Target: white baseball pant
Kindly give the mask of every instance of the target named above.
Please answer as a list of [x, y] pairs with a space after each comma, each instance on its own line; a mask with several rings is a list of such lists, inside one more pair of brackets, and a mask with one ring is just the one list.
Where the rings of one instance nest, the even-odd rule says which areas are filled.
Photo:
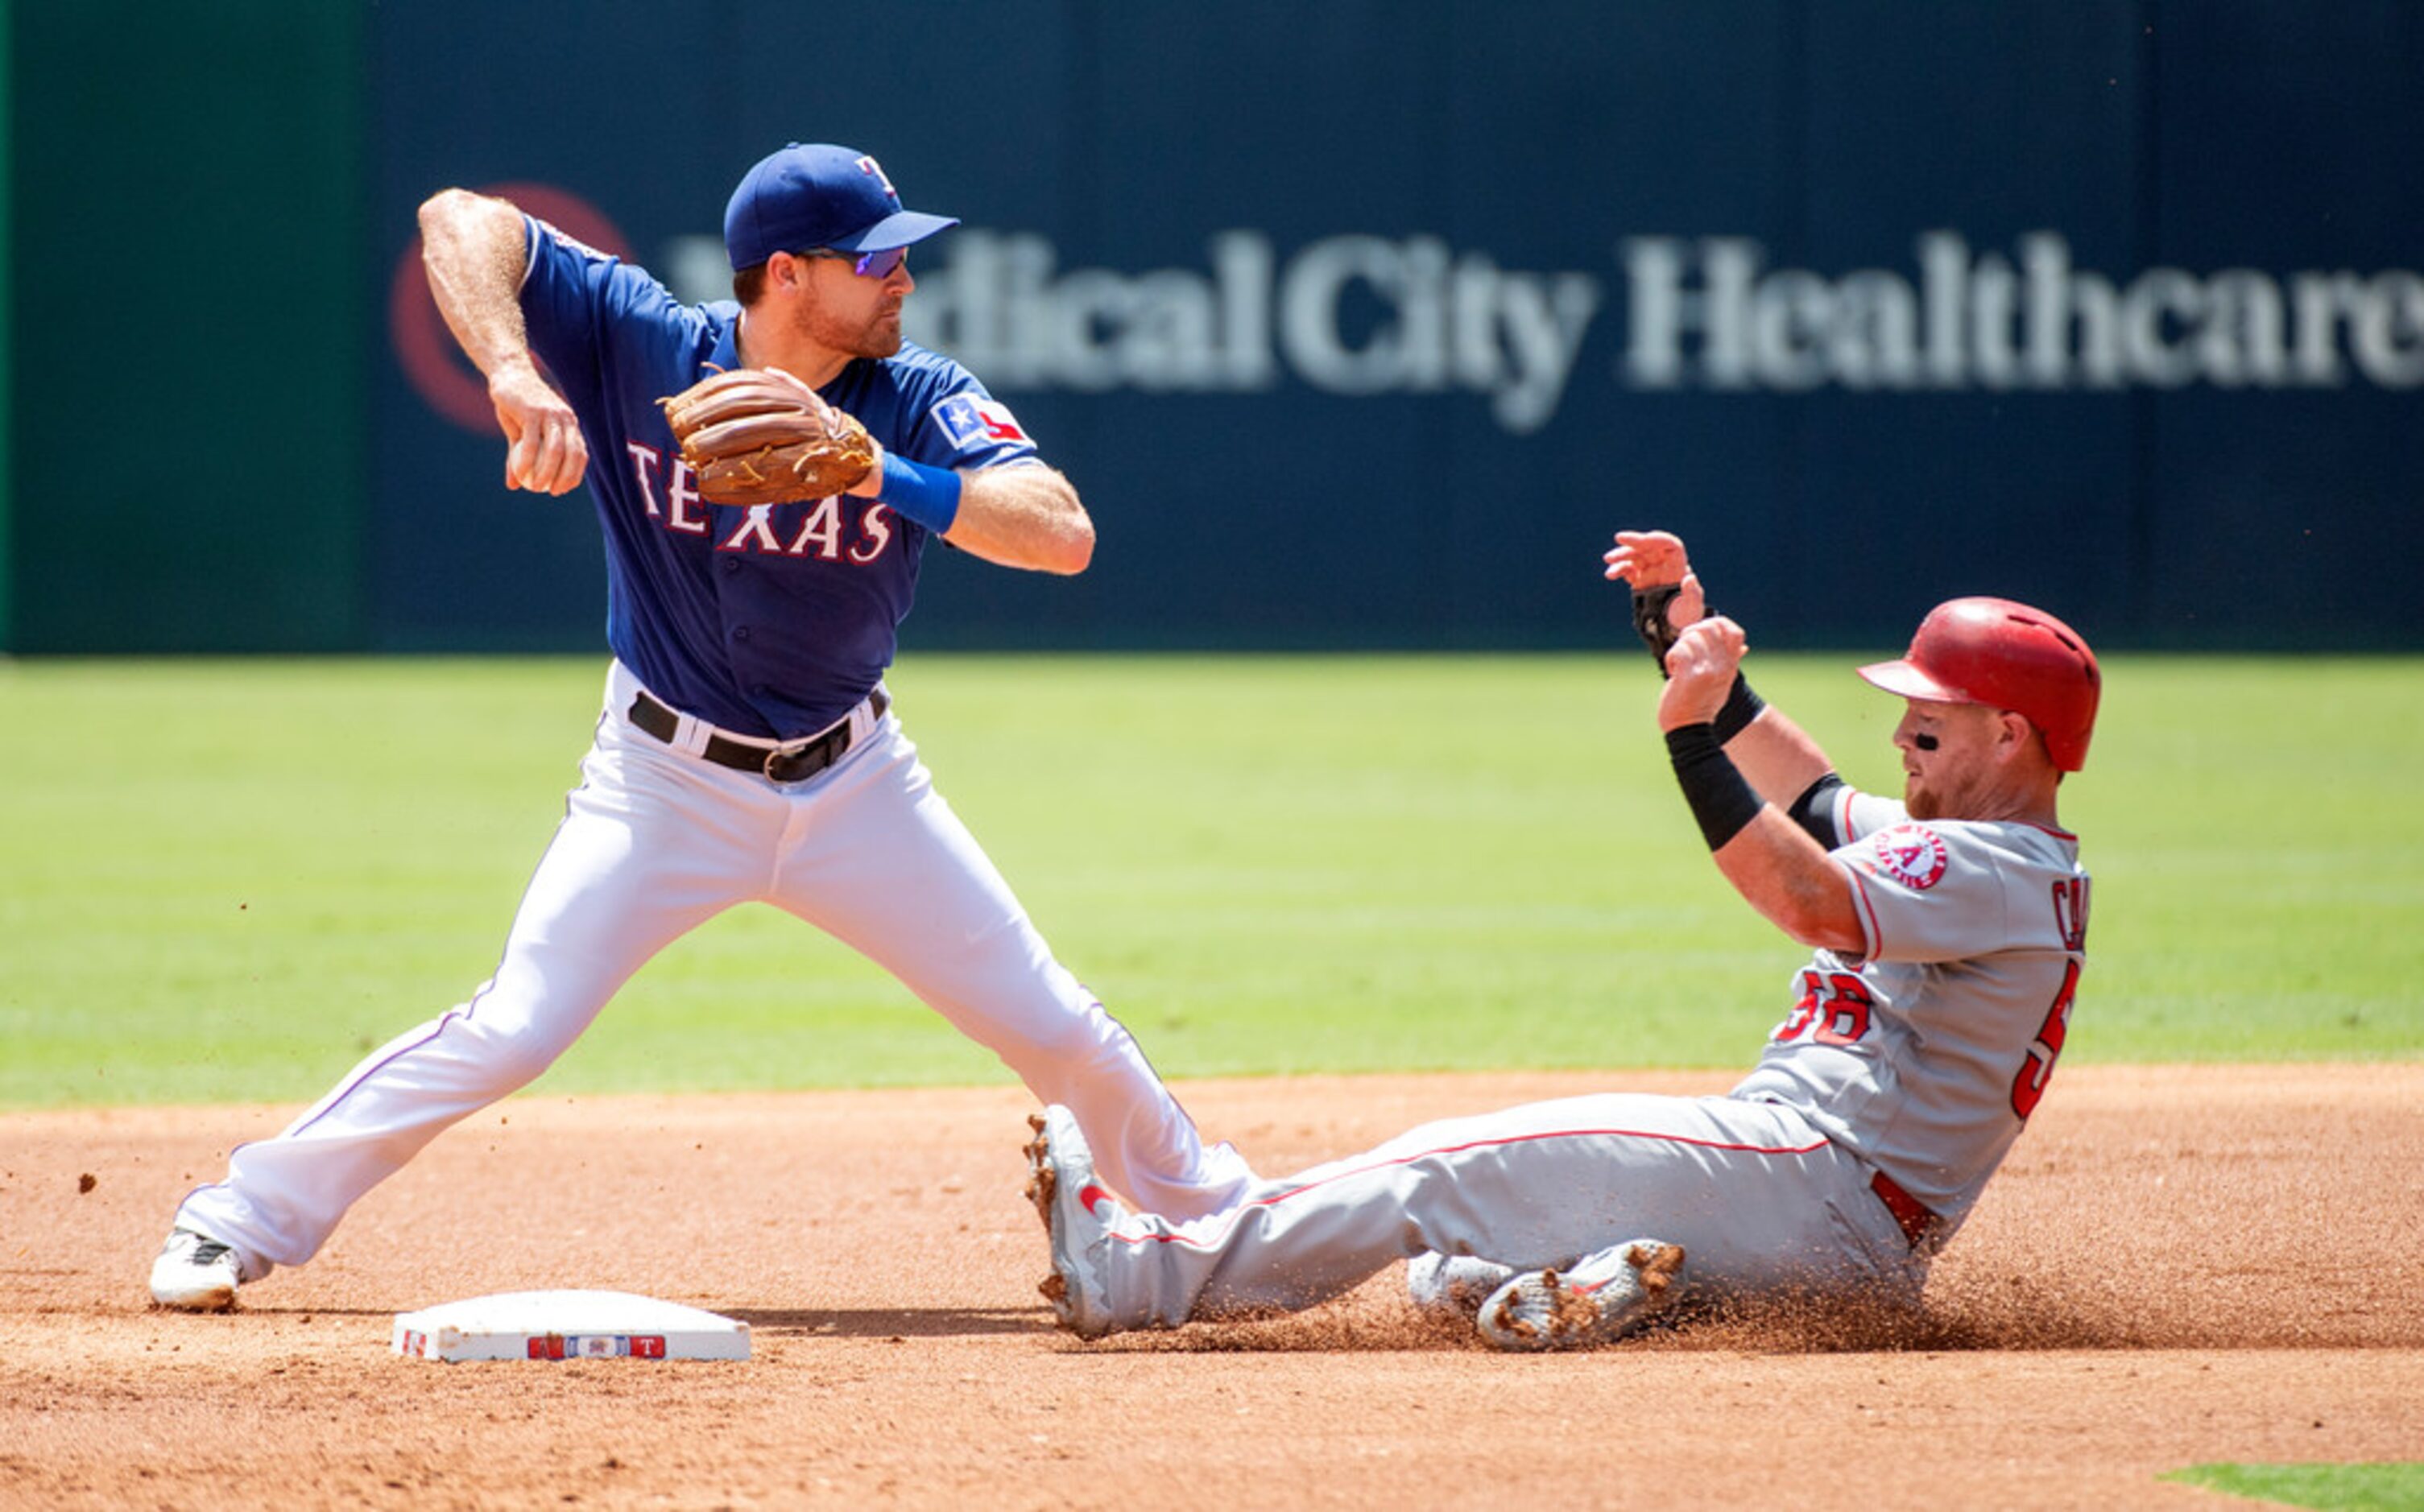
[[855, 740], [837, 763], [802, 783], [782, 785], [681, 753], [703, 744], [708, 731], [685, 717], [671, 745], [631, 727], [626, 716], [639, 684], [618, 661], [609, 669], [605, 710], [562, 822], [525, 891], [495, 975], [465, 1003], [375, 1050], [279, 1136], [234, 1150], [226, 1181], [189, 1193], [175, 1220], [233, 1248], [247, 1281], [314, 1256], [350, 1206], [450, 1125], [534, 1080], [579, 1038], [623, 983], [662, 947], [727, 908], [756, 899], [779, 905], [881, 964], [962, 1031], [997, 1053], [1040, 1099], [1068, 1105], [1100, 1154], [1105, 1179], [1142, 1204], [1186, 1215], [1231, 1204], [1252, 1180], [1244, 1160], [1226, 1144], [1208, 1150], [1126, 1030], [1054, 957], [1006, 883], [940, 794], [896, 718], [864, 704], [850, 716]]
[[1696, 1297], [1850, 1288], [1899, 1298], [1916, 1298], [1928, 1266], [1870, 1185], [1874, 1170], [1784, 1105], [1730, 1098], [1600, 1093], [1425, 1124], [1367, 1153], [1259, 1185], [1237, 1208], [1182, 1222], [1149, 1214], [1118, 1214], [1098, 1254], [1104, 1300], [1118, 1328], [1162, 1327], [1239, 1312], [1302, 1309], [1345, 1292], [1393, 1262], [1425, 1252], [1480, 1256], [1523, 1271], [1559, 1266], [1632, 1239], [1651, 1238], [1684, 1248], [1682, 1281]]

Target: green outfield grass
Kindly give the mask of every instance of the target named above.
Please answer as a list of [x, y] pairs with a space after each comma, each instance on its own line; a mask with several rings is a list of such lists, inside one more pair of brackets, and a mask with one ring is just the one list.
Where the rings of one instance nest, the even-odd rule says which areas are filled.
[[2393, 1462], [2374, 1464], [2200, 1465], [2160, 1477], [2267, 1504], [2317, 1509], [2320, 1512], [2396, 1512], [2424, 1506], [2424, 1462]]
[[[1655, 673], [1638, 654], [1539, 658], [912, 658], [892, 680], [905, 719], [949, 793], [1068, 963], [1134, 1027], [1166, 1075], [1508, 1067], [1739, 1067], [1754, 1057], [1802, 953], [1755, 917], [1718, 879], [1676, 793], [1650, 720]], [[603, 663], [582, 659], [0, 662], [0, 1105], [310, 1098], [372, 1046], [463, 998], [485, 978], [588, 737]], [[2114, 658], [2092, 764], [2064, 801], [2096, 878], [2090, 969], [2066, 1053], [2083, 1061], [2409, 1057], [2424, 1054], [2424, 660]], [[869, 965], [769, 907], [731, 913], [654, 962], [542, 1085], [557, 1090], [968, 1083], [1005, 1074]], [[1820, 737], [1854, 783], [1898, 788], [1887, 737], [1900, 706], [1849, 676], [1850, 656], [1758, 658], [1760, 687]]]

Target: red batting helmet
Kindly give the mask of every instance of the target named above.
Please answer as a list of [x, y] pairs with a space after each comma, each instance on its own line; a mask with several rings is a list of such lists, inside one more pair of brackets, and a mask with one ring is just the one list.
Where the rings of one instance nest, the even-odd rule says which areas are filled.
[[1929, 701], [1982, 705], [2022, 714], [2043, 734], [2050, 759], [2061, 772], [2081, 770], [2091, 737], [2100, 692], [2100, 674], [2095, 656], [2082, 638], [2053, 615], [2011, 600], [1973, 596], [1938, 605], [1922, 622], [1904, 659], [1862, 666], [1858, 675], [1875, 686], [1902, 696]]

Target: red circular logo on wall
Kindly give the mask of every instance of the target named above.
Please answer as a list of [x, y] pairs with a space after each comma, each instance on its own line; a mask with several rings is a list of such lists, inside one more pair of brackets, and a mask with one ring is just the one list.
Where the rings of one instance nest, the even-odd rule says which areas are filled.
[[[484, 434], [500, 435], [484, 377], [464, 357], [436, 306], [427, 282], [421, 238], [415, 237], [400, 258], [391, 283], [389, 316], [391, 341], [398, 361], [414, 389], [434, 410], [456, 425]], [[511, 183], [481, 187], [477, 192], [503, 199], [594, 247], [628, 261], [630, 254], [618, 230], [598, 209], [567, 191], [550, 184]]]

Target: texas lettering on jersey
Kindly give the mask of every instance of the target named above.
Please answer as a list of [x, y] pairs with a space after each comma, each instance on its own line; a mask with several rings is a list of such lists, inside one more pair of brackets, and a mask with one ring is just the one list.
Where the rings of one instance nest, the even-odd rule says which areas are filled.
[[719, 531], [712, 511], [693, 485], [694, 474], [688, 463], [676, 457], [667, 487], [659, 489], [664, 457], [658, 450], [635, 441], [626, 443], [646, 515], [673, 533], [716, 536], [717, 550], [869, 565], [896, 540], [892, 510], [876, 501], [837, 496], [779, 504], [759, 504], [740, 511], [736, 522]]

